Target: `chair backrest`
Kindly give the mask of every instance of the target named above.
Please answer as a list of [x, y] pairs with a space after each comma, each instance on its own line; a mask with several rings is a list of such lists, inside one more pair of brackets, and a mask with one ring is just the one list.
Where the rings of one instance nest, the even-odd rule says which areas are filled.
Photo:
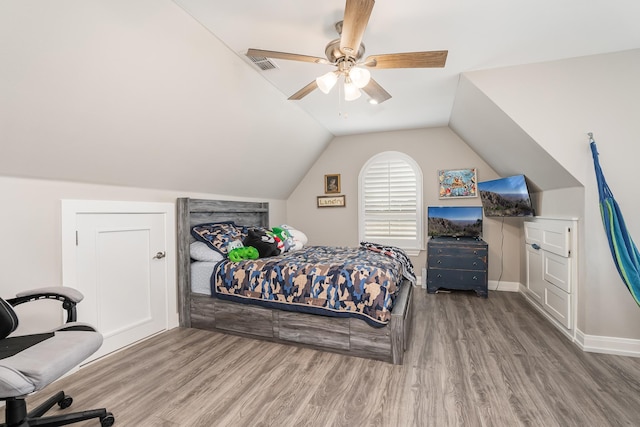
[[0, 340], [5, 338], [14, 331], [15, 331], [18, 326], [18, 318], [12, 306], [8, 302], [1, 298], [0, 299]]

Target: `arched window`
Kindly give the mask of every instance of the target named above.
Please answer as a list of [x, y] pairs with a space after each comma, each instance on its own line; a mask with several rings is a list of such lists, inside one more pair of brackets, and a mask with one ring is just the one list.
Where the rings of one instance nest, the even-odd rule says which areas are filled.
[[421, 170], [417, 163], [409, 156], [400, 152], [390, 151], [377, 154], [367, 161], [360, 172], [359, 177], [359, 241], [368, 241], [400, 247], [412, 255], [416, 255], [423, 247], [422, 183], [423, 179]]

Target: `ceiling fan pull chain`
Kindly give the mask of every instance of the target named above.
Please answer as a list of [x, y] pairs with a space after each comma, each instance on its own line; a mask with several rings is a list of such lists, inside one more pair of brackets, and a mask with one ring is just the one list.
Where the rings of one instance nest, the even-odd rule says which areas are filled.
[[[348, 112], [344, 112], [342, 111], [345, 104], [346, 104], [344, 98], [344, 86], [343, 82], [339, 82], [342, 84], [338, 84], [338, 115], [343, 118], [346, 119], [348, 118]], [[344, 76], [341, 76], [342, 80], [344, 80]]]

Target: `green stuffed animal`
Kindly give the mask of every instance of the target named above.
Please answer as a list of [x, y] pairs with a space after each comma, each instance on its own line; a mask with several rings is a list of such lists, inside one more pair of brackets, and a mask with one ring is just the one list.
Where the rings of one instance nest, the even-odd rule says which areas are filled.
[[275, 237], [279, 238], [282, 243], [279, 247], [282, 253], [289, 251], [294, 245], [294, 242], [291, 235], [288, 230], [280, 227], [273, 227], [272, 232], [275, 236]]
[[250, 259], [259, 259], [259, 252], [255, 247], [251, 246], [242, 246], [231, 250], [228, 254], [228, 258], [233, 262], [239, 262], [243, 260]]

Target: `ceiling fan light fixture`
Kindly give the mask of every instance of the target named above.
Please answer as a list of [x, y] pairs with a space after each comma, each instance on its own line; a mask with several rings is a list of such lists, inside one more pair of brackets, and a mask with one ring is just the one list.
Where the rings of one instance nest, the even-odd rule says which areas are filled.
[[361, 95], [359, 88], [353, 83], [350, 77], [345, 77], [344, 90], [344, 97], [346, 101], [350, 101], [358, 99]]
[[371, 78], [371, 74], [369, 70], [363, 68], [357, 67], [352, 67], [350, 71], [349, 70], [349, 75], [352, 81], [356, 87], [361, 88], [365, 87], [369, 82]]
[[338, 75], [335, 71], [331, 71], [315, 79], [318, 87], [323, 93], [328, 94], [336, 83], [338, 79]]
[[260, 57], [272, 59], [280, 59], [336, 66], [337, 70], [318, 77], [289, 97], [288, 100], [300, 100], [316, 89], [327, 95], [341, 78], [343, 86], [338, 86], [338, 99], [355, 100], [361, 96], [360, 89], [366, 94], [372, 104], [381, 104], [392, 97], [371, 75], [367, 68], [380, 69], [421, 68], [440, 68], [445, 66], [448, 50], [395, 53], [383, 54], [364, 57], [366, 47], [362, 41], [374, 4], [376, 0], [346, 0], [343, 20], [336, 23], [335, 27], [340, 37], [329, 42], [325, 47], [326, 58], [283, 52], [250, 48], [246, 54], [254, 62]]

